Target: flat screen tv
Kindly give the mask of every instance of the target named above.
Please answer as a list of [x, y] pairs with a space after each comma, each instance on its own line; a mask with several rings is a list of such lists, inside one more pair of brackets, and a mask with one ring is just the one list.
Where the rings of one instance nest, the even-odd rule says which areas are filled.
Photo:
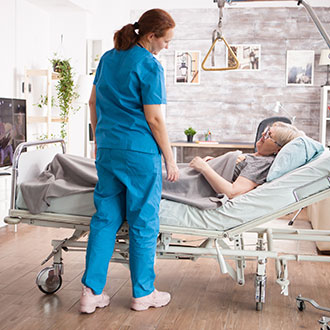
[[26, 142], [26, 101], [22, 99], [18, 99], [0, 98], [0, 167], [3, 167], [12, 165], [13, 154], [17, 146], [22, 142]]

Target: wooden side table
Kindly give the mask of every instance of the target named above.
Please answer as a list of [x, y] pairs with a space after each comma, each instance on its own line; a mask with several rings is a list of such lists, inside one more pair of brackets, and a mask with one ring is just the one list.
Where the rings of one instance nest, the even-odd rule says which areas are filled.
[[183, 152], [185, 148], [199, 148], [218, 149], [222, 149], [226, 152], [237, 150], [240, 150], [249, 152], [253, 150], [254, 150], [254, 143], [248, 142], [224, 142], [213, 144], [215, 143], [201, 143], [191, 142], [191, 143], [180, 141], [176, 141], [171, 143], [171, 146], [173, 153], [175, 161], [177, 162], [177, 153], [178, 149], [176, 148], [179, 148], [180, 152], [180, 162], [183, 162]]

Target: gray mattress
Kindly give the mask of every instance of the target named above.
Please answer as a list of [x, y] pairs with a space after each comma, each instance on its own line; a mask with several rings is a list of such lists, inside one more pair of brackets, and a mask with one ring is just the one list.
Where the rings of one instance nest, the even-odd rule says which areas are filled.
[[[272, 213], [281, 208], [291, 205], [296, 202], [293, 192], [297, 187], [304, 187], [298, 190], [299, 197], [302, 198], [310, 196], [329, 187], [329, 180], [323, 178], [330, 175], [330, 151], [326, 150], [320, 157], [301, 167], [271, 182], [266, 183], [247, 193], [229, 200], [219, 208], [212, 210], [201, 210], [195, 207], [166, 200], [161, 200], [160, 211], [160, 222], [162, 225], [223, 231], [250, 221], [259, 217], [265, 216]], [[95, 210], [93, 200], [93, 193], [84, 193], [53, 199], [52, 198], [47, 212], [66, 214], [90, 216], [94, 214]], [[19, 190], [17, 200], [17, 207], [21, 209], [27, 209], [23, 198]], [[305, 185], [310, 183], [314, 184], [306, 186]]]

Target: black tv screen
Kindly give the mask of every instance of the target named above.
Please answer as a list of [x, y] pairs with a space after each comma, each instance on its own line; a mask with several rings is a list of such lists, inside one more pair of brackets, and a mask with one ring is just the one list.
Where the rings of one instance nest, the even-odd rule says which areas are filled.
[[18, 145], [19, 144], [26, 141], [26, 101], [22, 99], [18, 99], [0, 98], [0, 167], [9, 166], [12, 164], [13, 153]]

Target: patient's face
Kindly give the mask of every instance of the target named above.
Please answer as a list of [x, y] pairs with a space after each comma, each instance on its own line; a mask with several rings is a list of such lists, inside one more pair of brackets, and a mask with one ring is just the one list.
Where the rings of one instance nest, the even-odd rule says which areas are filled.
[[280, 150], [280, 147], [273, 141], [276, 141], [276, 128], [272, 127], [270, 129], [270, 134], [269, 134], [262, 133], [262, 135], [258, 142], [256, 143], [257, 151], [260, 155], [264, 156], [268, 156], [272, 155], [276, 153]]

